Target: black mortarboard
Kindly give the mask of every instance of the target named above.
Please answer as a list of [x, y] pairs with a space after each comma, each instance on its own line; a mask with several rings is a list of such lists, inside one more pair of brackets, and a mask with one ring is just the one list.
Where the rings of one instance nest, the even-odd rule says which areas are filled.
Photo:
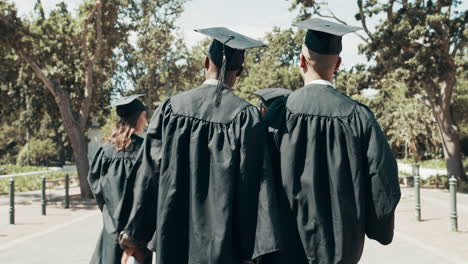
[[210, 37], [214, 39], [208, 51], [208, 56], [219, 69], [217, 90], [216, 105], [219, 105], [224, 82], [225, 70], [240, 70], [244, 61], [244, 54], [246, 49], [264, 46], [266, 44], [235, 32], [223, 27], [214, 27], [216, 28], [197, 29], [195, 31]]
[[263, 104], [268, 107], [275, 99], [291, 94], [292, 92], [291, 90], [282, 88], [265, 88], [267, 89], [262, 89], [254, 92], [255, 95], [259, 96], [262, 101]]
[[136, 98], [138, 98], [145, 95], [146, 94], [135, 94], [137, 95], [133, 95], [120, 98], [115, 101], [110, 105], [106, 108], [116, 107], [116, 111], [119, 116], [122, 117], [127, 117], [135, 113], [139, 113], [148, 109], [145, 106], [141, 101]]
[[317, 18], [312, 18], [292, 25], [308, 30], [304, 40], [304, 44], [311, 50], [324, 55], [336, 55], [340, 53], [342, 49], [342, 36], [346, 34], [354, 32], [359, 30], [362, 28], [337, 23]]

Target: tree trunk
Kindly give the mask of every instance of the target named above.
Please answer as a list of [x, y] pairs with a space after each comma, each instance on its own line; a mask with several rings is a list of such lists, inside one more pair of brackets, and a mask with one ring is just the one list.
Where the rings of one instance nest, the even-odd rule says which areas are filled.
[[87, 153], [87, 142], [85, 134], [84, 127], [81, 127], [81, 123], [74, 118], [71, 110], [71, 106], [69, 100], [65, 91], [57, 87], [56, 91], [56, 95], [55, 99], [60, 111], [62, 118], [63, 123], [73, 150], [73, 154], [76, 164], [80, 184], [81, 198], [92, 198], [93, 196], [88, 183], [87, 178], [88, 173], [89, 169], [89, 165]]
[[80, 185], [79, 183], [82, 198], [94, 198], [87, 180], [87, 176], [89, 171], [89, 164], [87, 154], [87, 141], [84, 133], [80, 133], [78, 138], [73, 139], [74, 143], [71, 145], [76, 147], [73, 148], [73, 152], [76, 164], [79, 179]]
[[[59, 109], [65, 129], [73, 150], [73, 155], [75, 159], [80, 182], [81, 196], [84, 198], [92, 198], [92, 194], [87, 179], [89, 167], [87, 152], [87, 142], [85, 134], [84, 134], [95, 85], [94, 84], [93, 68], [94, 68], [96, 61], [100, 61], [103, 43], [102, 24], [102, 4], [101, 0], [96, 0], [96, 3], [84, 23], [82, 37], [82, 49], [86, 74], [84, 97], [81, 103], [80, 112], [74, 114], [68, 94], [57, 84], [47, 77], [44, 72], [34, 60], [24, 52], [18, 42], [9, 45], [17, 51], [19, 56], [33, 69], [37, 76], [44, 84], [47, 89], [54, 97]], [[96, 19], [97, 43], [94, 53], [91, 60], [87, 50], [87, 35], [88, 25], [95, 15]]]
[[431, 106], [435, 117], [438, 124], [440, 134], [443, 144], [444, 157], [446, 162], [446, 165], [448, 176], [455, 175], [456, 178], [467, 183], [468, 179], [465, 174], [463, 166], [459, 139], [457, 129], [450, 112], [448, 107], [443, 108], [438, 104], [432, 102]]

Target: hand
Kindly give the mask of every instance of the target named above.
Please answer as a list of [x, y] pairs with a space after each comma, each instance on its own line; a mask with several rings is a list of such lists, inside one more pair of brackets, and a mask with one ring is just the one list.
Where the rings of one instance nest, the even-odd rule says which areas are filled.
[[143, 263], [145, 258], [145, 256], [143, 250], [137, 248], [129, 247], [124, 250], [121, 261], [121, 264], [126, 264], [130, 256], [133, 256], [138, 262]]

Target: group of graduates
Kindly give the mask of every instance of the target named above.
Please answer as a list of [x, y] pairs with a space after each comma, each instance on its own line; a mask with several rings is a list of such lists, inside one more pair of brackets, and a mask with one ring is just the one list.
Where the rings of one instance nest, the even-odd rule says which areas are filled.
[[305, 85], [293, 92], [285, 89], [258, 89], [262, 102], [261, 110], [235, 95], [232, 90], [236, 80], [242, 71], [246, 49], [265, 45], [261, 42], [224, 28], [212, 28], [195, 30], [214, 39], [204, 61], [206, 81], [199, 87], [171, 96], [157, 108], [150, 121], [144, 138], [139, 137], [146, 124], [146, 108], [136, 95], [122, 98], [113, 104], [120, 119], [107, 141], [97, 152], [92, 163], [88, 180], [103, 215], [103, 230], [91, 260], [91, 264], [151, 263], [154, 251], [157, 264], [240, 264], [244, 263], [283, 264], [357, 264], [362, 254], [365, 236], [387, 245], [393, 240], [394, 212], [400, 198], [397, 165], [386, 139], [373, 114], [368, 108], [335, 89], [332, 76], [341, 64], [342, 36], [360, 29], [312, 17], [295, 25], [307, 30], [300, 56], [300, 70]]

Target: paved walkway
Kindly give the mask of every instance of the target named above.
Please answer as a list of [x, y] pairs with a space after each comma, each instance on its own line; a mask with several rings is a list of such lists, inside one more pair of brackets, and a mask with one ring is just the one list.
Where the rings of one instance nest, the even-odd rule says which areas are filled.
[[423, 189], [421, 191], [422, 222], [416, 222], [414, 206], [414, 190], [411, 188], [402, 188], [402, 198], [397, 210], [396, 221], [396, 230], [394, 242], [387, 246], [380, 246], [377, 242], [373, 241], [367, 240], [364, 254], [360, 263], [369, 264], [379, 263], [384, 264], [403, 263], [420, 264], [468, 264], [468, 195], [464, 194], [458, 194], [457, 198], [458, 200], [459, 232], [450, 232], [449, 203], [449, 194], [446, 190]]
[[[37, 199], [28, 203], [26, 197], [37, 197], [35, 192], [23, 195], [23, 205], [17, 205], [17, 225], [8, 225], [8, 208], [5, 197], [0, 197], [0, 259], [0, 263], [19, 264], [37, 264], [41, 263], [56, 264], [87, 264], [92, 253], [102, 225], [101, 214], [91, 201], [81, 200], [76, 195], [79, 189], [75, 188], [71, 191], [74, 195], [71, 204], [72, 209], [63, 209], [60, 196], [61, 190], [51, 191], [51, 197], [58, 199], [56, 203], [51, 203], [48, 208], [48, 216], [40, 216], [40, 205]], [[390, 246], [382, 246], [374, 241], [367, 240], [361, 264], [468, 264], [468, 195], [458, 194], [459, 208], [459, 233], [449, 232], [449, 199], [448, 192], [440, 190], [423, 189], [421, 194], [422, 200], [422, 222], [416, 222], [414, 214], [414, 198], [412, 189], [402, 188], [403, 196], [397, 211], [395, 240]]]

